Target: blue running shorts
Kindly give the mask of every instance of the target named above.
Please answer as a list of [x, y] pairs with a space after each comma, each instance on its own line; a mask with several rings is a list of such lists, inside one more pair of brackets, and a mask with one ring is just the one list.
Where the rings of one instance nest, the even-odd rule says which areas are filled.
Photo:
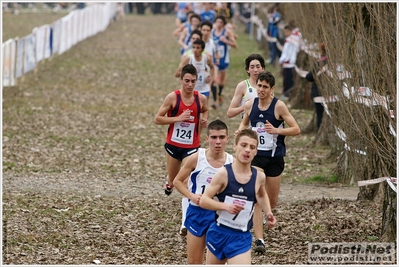
[[196, 206], [190, 204], [187, 209], [186, 216], [186, 218], [184, 224], [188, 231], [195, 236], [200, 237], [204, 235], [207, 231], [209, 227], [215, 220], [215, 211], [211, 210], [207, 210], [200, 207]]
[[215, 221], [209, 228], [206, 237], [206, 243], [208, 250], [214, 254], [219, 260], [229, 259], [246, 252], [251, 249], [252, 243], [252, 235], [250, 231], [243, 232], [241, 231], [237, 231], [221, 226], [217, 226]]

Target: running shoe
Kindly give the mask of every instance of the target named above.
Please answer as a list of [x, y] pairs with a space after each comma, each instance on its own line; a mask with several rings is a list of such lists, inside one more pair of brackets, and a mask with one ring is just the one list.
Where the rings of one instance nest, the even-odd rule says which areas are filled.
[[257, 239], [255, 242], [255, 245], [254, 252], [259, 255], [260, 254], [264, 254], [266, 249], [265, 250], [265, 245], [261, 240]]
[[183, 226], [181, 226], [180, 231], [180, 235], [184, 237], [185, 236], [187, 235], [187, 228]]
[[169, 185], [168, 181], [167, 183], [166, 181], [165, 188], [165, 194], [169, 196], [172, 192], [173, 190], [173, 186]]

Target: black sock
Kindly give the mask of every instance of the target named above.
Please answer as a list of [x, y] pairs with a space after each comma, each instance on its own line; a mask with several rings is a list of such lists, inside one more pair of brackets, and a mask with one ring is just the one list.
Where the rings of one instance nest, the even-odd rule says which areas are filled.
[[219, 83], [219, 96], [223, 95], [222, 94], [222, 92], [224, 85], [220, 85]]
[[215, 85], [216, 84], [212, 84], [211, 88], [213, 99], [216, 103], [217, 95], [217, 89]]

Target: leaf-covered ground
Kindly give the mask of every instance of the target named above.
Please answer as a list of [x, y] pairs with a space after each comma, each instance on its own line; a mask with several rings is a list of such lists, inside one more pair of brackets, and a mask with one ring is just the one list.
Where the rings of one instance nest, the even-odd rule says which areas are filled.
[[[185, 239], [177, 235], [181, 220], [180, 197], [177, 191], [167, 198], [162, 191], [166, 172], [163, 145], [167, 126], [154, 125], [153, 118], [167, 93], [178, 88], [179, 82], [172, 76], [180, 60], [176, 38], [171, 37], [174, 26], [174, 16], [148, 14], [143, 16], [130, 15], [111, 23], [107, 30], [76, 45], [66, 52], [38, 65], [37, 72], [28, 73], [14, 88], [3, 88], [3, 264], [90, 264], [97, 259], [103, 264], [186, 264]], [[355, 200], [356, 188], [333, 186], [323, 191], [314, 186], [310, 189], [293, 191], [292, 188], [305, 188], [296, 181], [319, 175], [328, 175], [335, 162], [325, 161], [330, 150], [325, 147], [315, 147], [312, 142], [314, 136], [309, 133], [287, 139], [288, 154], [281, 195], [283, 196], [275, 212], [278, 222], [276, 228], [264, 232], [268, 252], [263, 256], [252, 255], [252, 264], [306, 264], [308, 242], [357, 242], [378, 241], [381, 228], [381, 204]], [[251, 53], [262, 53], [255, 42], [246, 36], [241, 25], [237, 30], [239, 37], [239, 49], [232, 50], [231, 63], [225, 93], [226, 103], [231, 99], [236, 84], [245, 78], [244, 59]], [[232, 133], [238, 126], [240, 118], [228, 119], [226, 115], [227, 103], [222, 108], [210, 111], [210, 120], [218, 118], [226, 121]], [[300, 126], [305, 128], [312, 115], [312, 111], [292, 110]], [[267, 66], [279, 78], [279, 71]], [[288, 184], [292, 191], [283, 191]], [[232, 140], [227, 151], [232, 152]], [[327, 198], [309, 199], [323, 195]], [[334, 199], [326, 191], [334, 192]], [[281, 78], [278, 83], [281, 92]]]
[[[6, 214], [3, 218], [5, 238], [4, 263], [15, 264], [90, 264], [95, 259], [100, 260], [102, 264], [186, 264], [185, 238], [178, 236], [178, 228], [181, 221], [180, 197], [167, 198], [158, 192], [146, 197], [137, 192], [137, 197], [128, 197], [124, 196], [114, 197], [90, 194], [59, 193], [55, 195], [32, 192], [9, 193], [3, 200]], [[276, 212], [278, 223], [275, 229], [266, 231], [265, 238], [267, 245], [267, 253], [263, 256], [253, 255], [252, 264], [307, 264], [308, 243], [317, 242], [367, 242], [375, 241], [379, 233], [380, 210], [376, 204], [344, 200], [320, 199], [316, 200], [280, 203]]]

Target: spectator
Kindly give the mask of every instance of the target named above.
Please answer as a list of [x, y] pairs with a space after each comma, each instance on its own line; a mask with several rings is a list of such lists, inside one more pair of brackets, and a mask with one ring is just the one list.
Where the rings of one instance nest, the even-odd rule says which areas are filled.
[[250, 33], [250, 26], [251, 20], [250, 22], [251, 14], [251, 3], [241, 3], [239, 7], [240, 9], [240, 20], [244, 23], [246, 27], [245, 29], [245, 33]]
[[284, 34], [286, 38], [281, 56], [279, 59], [279, 63], [282, 64], [283, 72], [283, 94], [282, 98], [288, 99], [290, 95], [290, 91], [294, 85], [294, 78], [295, 66], [298, 53], [300, 49], [300, 45], [302, 38], [302, 36], [298, 28], [294, 28], [293, 24], [287, 24], [284, 29]]
[[77, 5], [77, 9], [84, 9], [86, 6], [85, 2], [78, 2]]
[[166, 14], [172, 14], [174, 10], [175, 4], [176, 3], [169, 3], [167, 2], [165, 3], [166, 7]]
[[137, 14], [143, 15], [144, 14], [145, 14], [146, 5], [143, 3], [136, 3]]
[[153, 14], [162, 14], [162, 4], [164, 3], [152, 3], [151, 5], [151, 9]]
[[131, 13], [129, 14], [133, 13], [133, 4], [134, 3], [130, 2], [128, 3], [127, 4], [127, 10], [128, 8], [127, 13]]
[[[281, 19], [281, 15], [278, 11], [278, 6], [277, 4], [273, 6], [272, 5], [271, 11], [268, 15], [269, 19], [268, 20], [268, 36], [272, 38], [277, 38], [278, 36], [278, 24]], [[274, 64], [275, 61], [278, 55], [277, 41], [273, 42], [268, 42], [269, 46], [270, 54], [270, 59], [266, 61], [268, 62], [266, 63]]]
[[[318, 85], [316, 81], [315, 77], [317, 77], [322, 73], [323, 73], [327, 64], [327, 59], [325, 46], [324, 42], [320, 44], [321, 55], [310, 72], [306, 75], [305, 79], [311, 82], [312, 82], [311, 89], [310, 97], [313, 99], [318, 96], [320, 96]], [[317, 128], [319, 129], [322, 121], [324, 110], [324, 109], [321, 103], [316, 103], [315, 101], [314, 106], [315, 106], [316, 118]]]

